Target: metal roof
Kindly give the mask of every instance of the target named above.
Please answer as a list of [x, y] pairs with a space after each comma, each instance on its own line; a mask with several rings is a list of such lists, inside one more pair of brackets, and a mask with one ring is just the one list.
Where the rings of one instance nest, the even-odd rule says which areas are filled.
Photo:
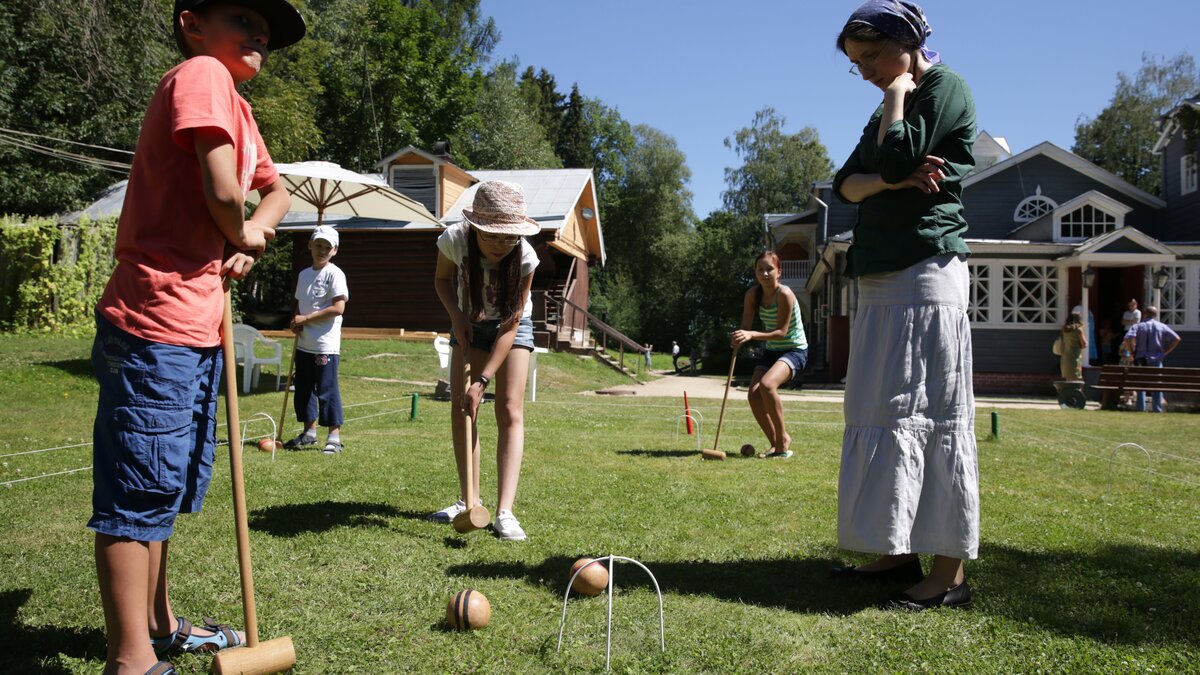
[[[591, 169], [547, 169], [543, 170], [498, 170], [468, 171], [470, 175], [482, 181], [499, 180], [513, 182], [521, 185], [525, 193], [528, 215], [539, 222], [543, 228], [562, 228], [568, 214], [572, 211], [592, 176]], [[460, 222], [463, 208], [471, 205], [478, 183], [462, 193], [453, 205], [446, 210], [442, 218], [444, 222]]]

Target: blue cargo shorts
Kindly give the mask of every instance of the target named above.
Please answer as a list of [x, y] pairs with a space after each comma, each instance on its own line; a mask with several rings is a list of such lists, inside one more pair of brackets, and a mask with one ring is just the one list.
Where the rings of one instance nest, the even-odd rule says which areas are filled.
[[786, 351], [778, 350], [764, 350], [755, 367], [769, 370], [776, 362], [782, 361], [787, 364], [791, 370], [791, 376], [782, 384], [786, 384], [799, 381], [807, 364], [808, 350], [804, 349], [794, 349]]
[[98, 533], [140, 541], [162, 541], [171, 537], [177, 514], [199, 512], [210, 482], [216, 441], [217, 399], [223, 359], [220, 347], [191, 348], [148, 341], [121, 330], [97, 312], [92, 359], [100, 390], [93, 435], [93, 514], [87, 526]]

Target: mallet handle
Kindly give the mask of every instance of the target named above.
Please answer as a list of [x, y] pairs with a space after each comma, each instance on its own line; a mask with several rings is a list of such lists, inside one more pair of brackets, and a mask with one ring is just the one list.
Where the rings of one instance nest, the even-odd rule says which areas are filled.
[[287, 380], [285, 387], [285, 394], [278, 429], [279, 439], [283, 441], [284, 431], [284, 427], [287, 416], [287, 407], [290, 390], [292, 385], [298, 346], [298, 334], [293, 334], [293, 348], [291, 351], [291, 356]]
[[236, 371], [232, 324], [231, 291], [227, 289], [225, 293], [222, 326], [222, 340], [225, 374], [225, 387], [230, 460], [230, 470], [232, 481], [239, 568], [242, 588], [247, 646], [252, 648], [258, 645], [257, 624], [244, 484], [237, 392]]
[[[476, 499], [474, 492], [474, 457], [473, 418], [463, 411], [463, 421], [465, 444], [465, 466], [466, 484], [464, 492], [464, 500], [468, 511], [475, 507]], [[462, 355], [464, 362], [464, 371], [462, 391], [462, 396], [465, 401], [465, 395], [471, 384], [471, 368], [468, 360], [469, 356], [468, 350], [464, 349]]]
[[736, 363], [736, 350], [731, 358], [731, 361], [723, 398], [722, 405], [719, 416], [717, 428], [714, 441], [713, 450], [715, 453], [719, 448], [719, 443], [729, 391]]

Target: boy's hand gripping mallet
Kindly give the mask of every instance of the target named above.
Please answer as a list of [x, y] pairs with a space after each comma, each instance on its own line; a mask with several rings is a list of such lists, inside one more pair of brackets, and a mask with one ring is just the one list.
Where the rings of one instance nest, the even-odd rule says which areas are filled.
[[221, 675], [227, 674], [262, 675], [290, 670], [296, 663], [295, 651], [291, 638], [286, 636], [259, 643], [258, 636], [242, 463], [242, 449], [237, 398], [236, 369], [232, 329], [231, 292], [226, 289], [222, 333], [227, 420], [230, 455], [230, 470], [233, 488], [239, 571], [241, 580], [246, 634], [246, 647], [219, 651], [212, 664], [212, 671]]
[[713, 460], [726, 460], [726, 453], [719, 450], [719, 443], [727, 401], [736, 363], [737, 354], [735, 349], [732, 357], [725, 387], [723, 399], [714, 440], [713, 448], [702, 450], [702, 458]]
[[[455, 518], [452, 523], [455, 530], [460, 533], [466, 533], [485, 527], [490, 521], [490, 514], [485, 507], [476, 503], [474, 465], [474, 441], [473, 434], [474, 418], [463, 411], [463, 423], [466, 449], [465, 456], [465, 468], [466, 482], [464, 492], [464, 502], [467, 508]], [[461, 395], [464, 397], [471, 384], [470, 367], [467, 363], [464, 367], [464, 377]], [[465, 349], [462, 358], [468, 357]]]

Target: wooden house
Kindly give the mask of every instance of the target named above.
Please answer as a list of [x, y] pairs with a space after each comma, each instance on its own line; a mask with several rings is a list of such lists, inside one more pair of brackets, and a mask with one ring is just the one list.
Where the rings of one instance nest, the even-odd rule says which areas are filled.
[[[1180, 128], [1167, 117], [1156, 150], [1163, 157], [1163, 195], [1151, 195], [1080, 157], [1047, 141], [1013, 156], [1004, 141], [982, 132], [975, 148], [978, 166], [963, 182], [963, 196], [969, 228], [970, 309], [975, 386], [978, 391], [1053, 394], [1052, 381], [1058, 378], [1058, 359], [1049, 348], [1071, 309], [1080, 304], [1090, 312], [1097, 335], [1121, 332], [1121, 314], [1130, 298], [1160, 307], [1161, 319], [1180, 333], [1184, 341], [1169, 361], [1170, 365], [1200, 367], [1200, 193], [1197, 189], [1197, 151], [1185, 143]], [[811, 342], [810, 359], [820, 379], [837, 383], [845, 374], [856, 292], [853, 280], [844, 278], [845, 254], [852, 242], [857, 207], [833, 195], [831, 180], [814, 184], [808, 212], [772, 216], [769, 224], [782, 253], [790, 242], [809, 253], [789, 280], [786, 259], [784, 277], [801, 295]], [[1097, 360], [1115, 358], [1099, 344]], [[1200, 98], [1181, 105], [1200, 106]]]
[[[605, 262], [604, 243], [593, 174], [590, 169], [562, 169], [494, 171], [467, 171], [454, 164], [446, 152], [431, 153], [409, 146], [383, 159], [377, 166], [391, 187], [424, 205], [443, 222], [438, 226], [358, 218], [326, 218], [326, 223], [337, 228], [342, 237], [335, 263], [346, 272], [352, 295], [343, 320], [346, 327], [395, 328], [449, 332], [449, 320], [432, 288], [437, 258], [436, 240], [445, 226], [461, 222], [462, 207], [471, 205], [477, 183], [486, 180], [505, 180], [521, 184], [526, 194], [529, 216], [541, 225], [541, 233], [529, 239], [540, 257], [534, 281], [535, 336], [540, 346], [567, 347], [587, 342], [587, 318], [582, 312], [570, 311], [571, 306], [587, 310], [590, 269]], [[292, 213], [281, 227], [283, 231], [309, 232], [315, 224], [311, 215]], [[309, 264], [306, 238], [293, 238], [293, 273]]]

